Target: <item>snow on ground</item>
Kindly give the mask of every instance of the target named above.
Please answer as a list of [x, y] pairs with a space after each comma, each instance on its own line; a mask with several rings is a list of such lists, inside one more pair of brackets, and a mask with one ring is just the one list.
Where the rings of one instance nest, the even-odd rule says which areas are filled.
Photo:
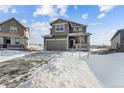
[[114, 54], [102, 55], [91, 55], [88, 63], [89, 66], [98, 79], [106, 86], [104, 87], [124, 87], [124, 53], [112, 53]]
[[[23, 51], [23, 50], [0, 50], [0, 62], [7, 61], [7, 60], [11, 60], [11, 59], [17, 58], [17, 57], [21, 57], [26, 55], [31, 54], [31, 52], [28, 51]], [[33, 52], [32, 53], [33, 53]]]
[[[85, 56], [86, 58], [86, 53], [80, 52], [72, 52], [74, 53], [68, 52], [61, 52], [63, 53], [55, 54], [54, 57], [48, 63], [43, 65], [35, 70], [32, 74], [31, 78], [27, 81], [23, 83], [16, 87], [26, 88], [27, 87], [37, 88], [44, 87], [53, 87], [51, 88], [57, 87], [63, 88], [61, 87], [83, 87], [81, 88], [88, 87], [103, 87], [101, 83], [96, 78], [92, 73], [88, 67], [85, 61], [83, 61], [83, 57]], [[49, 53], [48, 51], [47, 53]]]

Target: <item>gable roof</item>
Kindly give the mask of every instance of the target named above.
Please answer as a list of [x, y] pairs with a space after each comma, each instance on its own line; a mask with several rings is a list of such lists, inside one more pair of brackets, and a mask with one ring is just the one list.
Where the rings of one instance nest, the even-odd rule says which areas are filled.
[[111, 39], [111, 42], [120, 32], [124, 31], [124, 29], [121, 29], [117, 30], [117, 31], [113, 36]]
[[66, 22], [70, 24], [72, 26], [82, 26], [87, 27], [89, 25], [82, 24], [72, 21], [64, 19], [58, 18], [60, 19], [57, 19], [50, 23], [51, 25], [57, 21], [61, 21], [61, 20]]
[[14, 18], [11, 18], [0, 23], [0, 25], [12, 20], [14, 20], [26, 30], [26, 27], [24, 26], [17, 20], [13, 17]]

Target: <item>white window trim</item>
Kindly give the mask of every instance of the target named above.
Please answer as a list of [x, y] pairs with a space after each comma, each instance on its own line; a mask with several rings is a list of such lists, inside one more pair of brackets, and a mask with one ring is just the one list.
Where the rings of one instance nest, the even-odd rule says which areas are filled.
[[[55, 32], [65, 32], [65, 24], [63, 23], [58, 23], [60, 24], [55, 24]], [[64, 29], [63, 27], [63, 30], [61, 30], [57, 31], [56, 28], [57, 25], [63, 25]]]
[[[15, 43], [16, 45], [19, 45], [20, 43], [20, 38], [19, 37], [15, 37]], [[16, 44], [17, 43], [18, 41], [18, 44]]]
[[[83, 31], [82, 27], [77, 27], [73, 27], [73, 32], [82, 32]], [[74, 28], [78, 29], [76, 30], [74, 30]], [[79, 31], [79, 29], [80, 29], [80, 30]]]
[[[16, 26], [11, 25], [10, 28], [10, 32], [15, 33], [17, 33], [17, 27], [18, 26]], [[16, 32], [13, 32], [11, 29], [12, 26], [15, 27], [16, 27], [16, 31], [15, 29]]]

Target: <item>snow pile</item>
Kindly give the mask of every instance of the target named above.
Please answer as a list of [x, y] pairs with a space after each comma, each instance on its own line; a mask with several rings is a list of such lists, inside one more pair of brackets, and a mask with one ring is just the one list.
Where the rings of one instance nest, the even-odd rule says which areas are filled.
[[9, 60], [20, 57], [34, 53], [36, 52], [23, 51], [19, 50], [0, 50], [0, 62], [6, 61]]
[[6, 88], [6, 86], [4, 85], [0, 85], [0, 88]]
[[113, 54], [103, 55], [91, 55], [89, 60], [88, 64], [96, 76], [105, 86], [106, 87], [113, 87], [117, 88], [117, 87], [119, 88], [124, 87], [124, 53], [111, 53]]
[[47, 63], [49, 64], [44, 64], [44, 65], [36, 69], [36, 70], [32, 75], [32, 79], [31, 79], [28, 81], [19, 85], [18, 87], [33, 87], [37, 88], [44, 87], [53, 87], [51, 88], [57, 87], [61, 87], [59, 88], [66, 87], [98, 87], [102, 87], [101, 83], [97, 80], [91, 72], [87, 65], [85, 61], [82, 60], [82, 58], [87, 54], [82, 52], [81, 51], [81, 55], [79, 52], [74, 52], [73, 54], [70, 52], [63, 52], [54, 56], [56, 57], [52, 60]]

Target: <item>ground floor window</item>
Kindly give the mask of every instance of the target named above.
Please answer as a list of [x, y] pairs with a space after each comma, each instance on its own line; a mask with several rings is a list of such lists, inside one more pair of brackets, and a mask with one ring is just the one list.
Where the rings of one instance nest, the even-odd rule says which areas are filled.
[[20, 42], [19, 43], [20, 39], [19, 38], [15, 38], [15, 44], [19, 44]]

